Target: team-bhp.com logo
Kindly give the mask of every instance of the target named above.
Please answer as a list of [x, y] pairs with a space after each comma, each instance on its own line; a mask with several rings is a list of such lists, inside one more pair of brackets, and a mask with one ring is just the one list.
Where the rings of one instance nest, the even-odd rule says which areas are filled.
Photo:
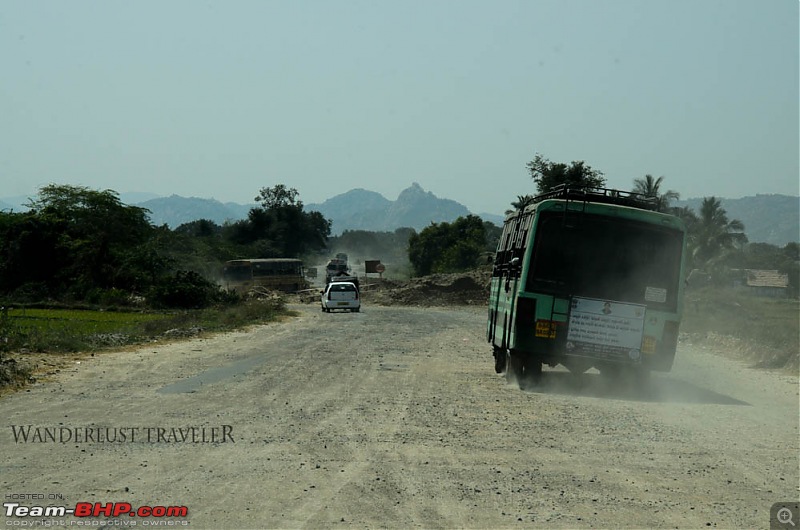
[[100, 503], [78, 502], [73, 509], [65, 506], [25, 506], [15, 502], [6, 502], [3, 504], [6, 517], [63, 517], [67, 516], [82, 517], [120, 517], [126, 515], [130, 517], [177, 518], [185, 518], [188, 514], [188, 508], [184, 506], [142, 506], [135, 508], [129, 503], [122, 502], [114, 503]]

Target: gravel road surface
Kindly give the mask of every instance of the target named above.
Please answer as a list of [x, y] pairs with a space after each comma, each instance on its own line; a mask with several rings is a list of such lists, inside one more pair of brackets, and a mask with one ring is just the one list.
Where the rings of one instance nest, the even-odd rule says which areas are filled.
[[[0, 488], [7, 502], [23, 506], [128, 503], [132, 506], [187, 506], [188, 516], [160, 520], [135, 517], [80, 519], [96, 526], [107, 521], [120, 527], [152, 523], [195, 528], [574, 528], [669, 527], [768, 528], [771, 504], [799, 499], [798, 377], [763, 371], [682, 343], [672, 374], [654, 374], [646, 386], [608, 381], [595, 372], [577, 378], [560, 369], [546, 371], [541, 386], [523, 391], [494, 372], [491, 351], [484, 339], [485, 309], [476, 307], [425, 308], [364, 306], [361, 313], [323, 314], [315, 304], [293, 306], [300, 316], [245, 331], [86, 357], [24, 391], [0, 398], [3, 422], [0, 432]], [[47, 517], [11, 517], [4, 506], [4, 527], [30, 526]]]

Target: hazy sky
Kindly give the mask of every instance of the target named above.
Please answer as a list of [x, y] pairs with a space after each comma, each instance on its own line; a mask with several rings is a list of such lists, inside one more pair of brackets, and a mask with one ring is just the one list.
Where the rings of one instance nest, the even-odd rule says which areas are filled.
[[123, 192], [145, 191], [250, 203], [260, 188], [280, 183], [297, 188], [304, 203], [317, 202], [356, 187], [371, 189], [391, 199], [415, 181], [438, 196], [457, 200], [475, 212], [502, 213], [512, 200], [535, 189], [524, 165], [538, 153], [555, 162], [582, 160], [605, 173], [610, 187], [630, 189], [634, 177], [665, 175], [665, 185], [685, 198], [713, 195], [732, 198], [761, 193], [799, 194], [798, 0], [593, 0], [137, 1], [50, 1], [3, 0], [0, 7], [0, 197], [34, 193], [41, 186], [55, 181]]

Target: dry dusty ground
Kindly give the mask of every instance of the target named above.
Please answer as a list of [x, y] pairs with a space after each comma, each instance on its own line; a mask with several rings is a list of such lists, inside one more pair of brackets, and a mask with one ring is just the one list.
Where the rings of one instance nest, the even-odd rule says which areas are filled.
[[[296, 306], [300, 317], [246, 331], [89, 357], [22, 392], [0, 398], [0, 490], [5, 495], [63, 495], [64, 504], [126, 502], [132, 505], [188, 506], [188, 517], [170, 521], [196, 528], [472, 528], [769, 527], [769, 507], [776, 501], [798, 500], [798, 378], [785, 373], [759, 370], [687, 345], [681, 345], [673, 373], [654, 375], [645, 389], [609, 383], [592, 372], [579, 381], [561, 370], [547, 371], [541, 387], [522, 391], [494, 372], [491, 352], [484, 340], [485, 310], [479, 307], [423, 308], [365, 306], [361, 313], [324, 314], [313, 304]], [[18, 442], [11, 426], [30, 426], [43, 432], [45, 427], [127, 433], [125, 442]], [[171, 428], [218, 428], [216, 435], [230, 434], [223, 444], [175, 440]], [[3, 515], [4, 527], [42, 519], [20, 519]], [[146, 520], [123, 516], [117, 528]], [[59, 502], [20, 500], [22, 506]], [[163, 439], [150, 428], [166, 428]]]

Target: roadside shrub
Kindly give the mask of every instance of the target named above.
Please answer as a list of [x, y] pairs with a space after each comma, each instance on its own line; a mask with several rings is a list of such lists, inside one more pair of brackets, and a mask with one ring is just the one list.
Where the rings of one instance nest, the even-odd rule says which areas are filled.
[[243, 296], [236, 292], [237, 291], [222, 289], [218, 289], [216, 297], [216, 300], [218, 304], [226, 306], [235, 305], [241, 303], [243, 300]]
[[67, 330], [49, 329], [40, 329], [36, 328], [27, 331], [24, 336], [24, 342], [20, 345], [31, 352], [68, 353], [92, 349], [91, 343], [87, 341], [85, 336], [71, 332]]
[[214, 317], [216, 321], [216, 325], [222, 328], [233, 328], [251, 323], [261, 323], [275, 320], [280, 314], [286, 314], [285, 300], [281, 297], [249, 300], [240, 304], [230, 306], [220, 310], [215, 313]]
[[9, 295], [9, 299], [19, 303], [39, 302], [50, 298], [50, 293], [46, 284], [42, 282], [28, 282], [18, 287]]
[[216, 302], [220, 296], [220, 291], [217, 285], [209, 281], [199, 274], [193, 271], [179, 270], [172, 277], [168, 277], [159, 281], [151, 288], [148, 298], [151, 304], [156, 307], [189, 309], [206, 307]]
[[22, 333], [18, 326], [15, 325], [8, 314], [8, 307], [0, 307], [0, 352], [6, 352], [18, 347]]
[[89, 304], [94, 304], [106, 307], [114, 307], [131, 305], [131, 295], [127, 292], [123, 290], [115, 288], [105, 289], [95, 288], [86, 293], [84, 300]]
[[31, 371], [27, 368], [20, 366], [15, 359], [6, 357], [0, 352], [0, 389], [7, 386], [19, 386], [31, 381]]

